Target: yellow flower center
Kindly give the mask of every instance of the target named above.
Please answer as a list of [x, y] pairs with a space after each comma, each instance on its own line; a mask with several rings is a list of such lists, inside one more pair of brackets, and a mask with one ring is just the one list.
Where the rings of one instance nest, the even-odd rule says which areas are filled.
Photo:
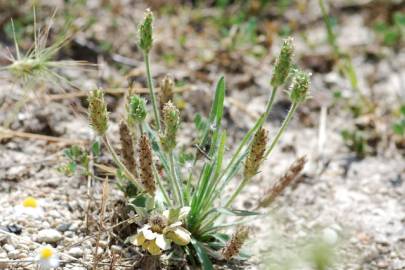
[[26, 198], [23, 202], [23, 206], [27, 208], [29, 207], [32, 208], [37, 208], [38, 204], [37, 200], [36, 199], [32, 197], [30, 197]]
[[47, 260], [48, 259], [52, 256], [53, 256], [53, 251], [51, 247], [43, 247], [40, 251], [40, 258], [43, 259]]

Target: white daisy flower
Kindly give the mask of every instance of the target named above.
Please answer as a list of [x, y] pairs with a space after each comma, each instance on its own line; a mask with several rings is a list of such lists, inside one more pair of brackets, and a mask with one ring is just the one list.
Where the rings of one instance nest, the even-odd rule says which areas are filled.
[[49, 246], [44, 246], [39, 249], [38, 252], [36, 259], [39, 266], [41, 270], [46, 270], [58, 267], [59, 265], [59, 258], [55, 249], [48, 245]]
[[35, 218], [39, 218], [43, 216], [44, 212], [38, 201], [38, 200], [32, 197], [27, 197], [21, 204], [16, 206], [15, 209], [15, 213], [18, 215], [26, 215], [31, 216]]

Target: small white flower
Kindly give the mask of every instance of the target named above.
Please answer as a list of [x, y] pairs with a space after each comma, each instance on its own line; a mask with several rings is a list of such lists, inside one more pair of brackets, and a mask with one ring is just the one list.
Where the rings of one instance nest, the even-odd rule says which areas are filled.
[[18, 215], [26, 215], [31, 216], [35, 218], [39, 218], [43, 216], [44, 212], [38, 201], [35, 198], [31, 197], [27, 197], [21, 204], [16, 206], [15, 209], [15, 213]]
[[38, 251], [37, 258], [36, 256], [37, 262], [41, 270], [46, 270], [58, 267], [59, 265], [59, 258], [55, 249], [50, 246], [42, 246]]

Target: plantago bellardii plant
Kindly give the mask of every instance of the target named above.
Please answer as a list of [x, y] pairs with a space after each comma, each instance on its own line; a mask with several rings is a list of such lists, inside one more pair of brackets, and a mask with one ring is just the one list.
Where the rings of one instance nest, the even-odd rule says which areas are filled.
[[[293, 50], [292, 38], [285, 40], [275, 66], [271, 82], [272, 90], [264, 112], [238, 144], [229, 161], [225, 159], [225, 153], [227, 136], [221, 125], [224, 110], [225, 88], [225, 81], [222, 76], [217, 84], [211, 112], [206, 119], [198, 118], [197, 125], [198, 132], [197, 145], [192, 162], [193, 166], [186, 175], [182, 172], [176, 140], [177, 133], [180, 128], [180, 112], [169, 99], [159, 99], [164, 102], [162, 111], [156, 101], [151, 78], [148, 54], [152, 48], [152, 27], [153, 17], [151, 12], [147, 11], [144, 19], [139, 28], [139, 46], [144, 52], [147, 69], [148, 84], [152, 100], [154, 128], [147, 122], [145, 103], [139, 96], [129, 97], [127, 124], [130, 133], [125, 128], [121, 132], [122, 138], [130, 134], [134, 141], [139, 141], [138, 151], [139, 167], [128, 165], [123, 152], [123, 163], [108, 140], [105, 120], [108, 116], [105, 111], [105, 102], [99, 89], [90, 94], [89, 118], [93, 128], [107, 146], [121, 174], [137, 187], [137, 196], [128, 199], [140, 217], [139, 225], [140, 229], [127, 240], [136, 246], [140, 246], [151, 255], [159, 255], [165, 252], [171, 252], [173, 245], [180, 247], [189, 257], [191, 262], [197, 258], [204, 269], [213, 269], [212, 258], [229, 260], [238, 254], [242, 245], [248, 234], [246, 228], [239, 228], [227, 244], [229, 237], [223, 233], [223, 229], [235, 227], [235, 223], [226, 224], [217, 222], [226, 215], [232, 214], [243, 220], [247, 216], [257, 215], [258, 213], [232, 209], [232, 204], [254, 176], [259, 173], [261, 164], [269, 156], [291, 120], [299, 105], [310, 96], [310, 75], [300, 70], [291, 71]], [[269, 143], [268, 132], [263, 126], [271, 111], [278, 89], [284, 86], [288, 76], [292, 77], [289, 93], [291, 107], [279, 130]], [[223, 191], [230, 184], [234, 185], [239, 172], [243, 178], [229, 196], [224, 196]], [[201, 159], [201, 151], [206, 158]]]

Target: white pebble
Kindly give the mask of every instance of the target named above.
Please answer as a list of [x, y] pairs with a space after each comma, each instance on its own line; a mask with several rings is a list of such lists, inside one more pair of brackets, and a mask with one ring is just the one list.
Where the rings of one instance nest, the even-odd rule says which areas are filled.
[[337, 243], [338, 239], [338, 235], [335, 230], [334, 230], [330, 228], [325, 228], [322, 233], [322, 237], [325, 242], [331, 245], [333, 245]]
[[39, 231], [37, 238], [37, 241], [41, 243], [43, 242], [52, 244], [55, 243], [56, 243], [62, 239], [62, 235], [59, 231], [52, 229], [47, 229]]
[[83, 252], [82, 248], [78, 247], [72, 247], [68, 252], [68, 254], [76, 258], [79, 258], [83, 256]]

